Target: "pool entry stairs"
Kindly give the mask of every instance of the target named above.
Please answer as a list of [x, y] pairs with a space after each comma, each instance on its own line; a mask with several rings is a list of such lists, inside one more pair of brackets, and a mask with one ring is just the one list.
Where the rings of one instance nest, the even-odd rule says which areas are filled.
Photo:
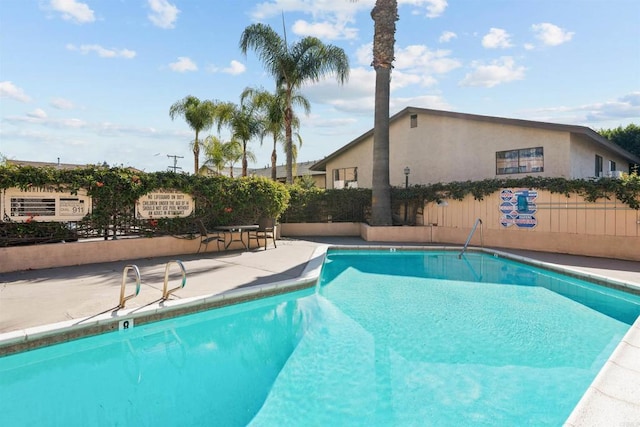
[[[163, 287], [162, 300], [166, 300], [169, 298], [170, 294], [185, 287], [186, 281], [186, 270], [183, 264], [180, 260], [171, 260], [166, 264], [165, 268], [164, 283]], [[123, 270], [120, 295], [118, 307], [119, 309], [124, 308], [127, 301], [135, 297], [140, 293], [141, 279], [139, 268], [135, 265], [126, 265]], [[168, 289], [169, 275], [171, 267], [174, 264], [180, 268], [182, 278], [180, 285], [172, 289]], [[125, 285], [130, 272], [132, 272], [135, 280], [135, 292], [125, 296]]]

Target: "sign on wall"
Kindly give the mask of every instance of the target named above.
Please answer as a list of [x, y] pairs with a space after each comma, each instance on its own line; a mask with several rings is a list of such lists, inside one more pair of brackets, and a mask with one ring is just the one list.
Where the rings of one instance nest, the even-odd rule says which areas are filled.
[[1, 205], [2, 217], [4, 221], [24, 222], [39, 221], [80, 221], [91, 211], [91, 198], [86, 194], [86, 190], [80, 190], [75, 195], [68, 192], [57, 192], [55, 187], [47, 186], [22, 190], [18, 188], [9, 188], [4, 191], [1, 198]]
[[136, 204], [136, 217], [142, 219], [187, 217], [193, 212], [194, 206], [193, 198], [187, 194], [171, 190], [162, 190], [149, 193], [139, 198]]
[[517, 228], [530, 229], [534, 228], [537, 224], [537, 220], [535, 216], [537, 209], [535, 202], [538, 195], [538, 191], [527, 189], [502, 189], [500, 196], [500, 204], [499, 209], [502, 214], [500, 220], [501, 226], [506, 227], [516, 226]]

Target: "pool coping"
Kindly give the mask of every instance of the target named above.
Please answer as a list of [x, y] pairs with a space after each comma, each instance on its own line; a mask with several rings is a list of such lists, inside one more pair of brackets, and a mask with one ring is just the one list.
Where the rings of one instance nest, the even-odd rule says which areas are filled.
[[[340, 245], [326, 244], [317, 247], [308, 261], [302, 273], [296, 278], [243, 288], [238, 288], [215, 294], [157, 302], [133, 309], [114, 310], [108, 313], [14, 331], [0, 334], [0, 357], [84, 337], [119, 330], [127, 320], [131, 326], [139, 325], [169, 318], [313, 287], [317, 282], [326, 255], [329, 250], [356, 250], [437, 251], [460, 252], [462, 247], [443, 245], [418, 246], [385, 244], [377, 245]], [[637, 318], [592, 382], [566, 421], [564, 426], [609, 425], [617, 420], [622, 424], [627, 422], [640, 423], [640, 317]], [[585, 272], [499, 250], [477, 247], [467, 247], [466, 252], [481, 252], [582, 279], [601, 285], [640, 294], [640, 286], [600, 275]]]

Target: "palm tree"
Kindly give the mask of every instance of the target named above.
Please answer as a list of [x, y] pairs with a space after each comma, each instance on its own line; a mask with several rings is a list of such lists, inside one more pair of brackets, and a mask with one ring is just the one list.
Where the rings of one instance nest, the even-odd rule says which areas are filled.
[[397, 0], [377, 0], [371, 14], [374, 24], [373, 59], [372, 65], [376, 74], [374, 125], [372, 187], [372, 225], [376, 226], [392, 225], [391, 198], [389, 175], [389, 119], [390, 85], [391, 71], [393, 67], [396, 25], [395, 23], [398, 19]]
[[316, 82], [326, 75], [334, 72], [340, 84], [344, 83], [348, 79], [349, 71], [349, 64], [347, 56], [343, 49], [332, 45], [326, 45], [314, 37], [306, 37], [291, 45], [287, 44], [286, 33], [284, 39], [277, 34], [270, 26], [258, 23], [246, 27], [241, 36], [240, 43], [240, 49], [244, 55], [249, 48], [254, 50], [268, 72], [275, 78], [277, 87], [281, 87], [284, 91], [285, 101], [285, 145], [287, 177], [287, 183], [293, 183], [293, 153], [292, 146], [293, 142], [292, 125], [294, 116], [293, 109], [293, 100], [294, 92], [309, 82]]
[[221, 174], [222, 170], [226, 164], [225, 149], [224, 151], [225, 144], [216, 136], [208, 135], [203, 142], [204, 154], [206, 159], [203, 165], [203, 168], [209, 168], [213, 167], [217, 174]]
[[263, 124], [257, 114], [256, 107], [243, 101], [239, 106], [230, 102], [217, 103], [213, 116], [213, 120], [216, 124], [219, 132], [223, 126], [228, 126], [231, 131], [231, 139], [239, 141], [242, 145], [242, 176], [247, 176], [248, 160], [249, 157], [247, 147], [249, 141], [263, 132]]
[[[255, 105], [258, 110], [262, 112], [262, 118], [264, 126], [264, 134], [268, 134], [272, 135], [273, 141], [273, 148], [271, 156], [272, 172], [272, 180], [276, 181], [277, 177], [276, 169], [277, 167], [277, 145], [279, 141], [284, 144], [285, 154], [287, 149], [285, 137], [285, 119], [286, 102], [285, 91], [281, 88], [277, 88], [275, 94], [262, 89], [246, 88], [241, 95], [242, 100], [248, 99], [251, 104]], [[310, 102], [303, 96], [294, 92], [291, 103], [302, 107], [307, 115], [310, 111]], [[292, 143], [292, 162], [294, 163], [297, 156], [297, 145]], [[292, 124], [292, 129], [299, 129], [299, 119], [294, 114]], [[302, 139], [296, 131], [295, 135], [298, 140], [298, 145], [302, 145]]]
[[200, 146], [198, 136], [201, 131], [209, 129], [213, 123], [213, 116], [215, 109], [215, 103], [209, 100], [201, 101], [196, 97], [190, 95], [174, 103], [170, 108], [169, 114], [172, 120], [177, 116], [183, 116], [190, 128], [195, 131], [195, 139], [193, 142], [194, 164], [194, 173], [197, 174], [199, 170], [199, 156]]
[[223, 144], [223, 150], [225, 154], [226, 163], [229, 165], [229, 176], [233, 179], [234, 175], [233, 171], [235, 163], [236, 163], [245, 156], [255, 162], [255, 157], [252, 152], [248, 151], [244, 151], [241, 143], [237, 140], [232, 140]]

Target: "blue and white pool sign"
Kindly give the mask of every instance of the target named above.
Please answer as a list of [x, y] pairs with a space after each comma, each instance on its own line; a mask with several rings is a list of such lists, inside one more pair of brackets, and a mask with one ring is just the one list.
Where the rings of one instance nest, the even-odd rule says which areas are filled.
[[500, 204], [499, 208], [502, 215], [499, 221], [503, 227], [510, 227], [514, 225], [519, 228], [533, 229], [537, 224], [537, 220], [535, 216], [537, 209], [535, 202], [538, 195], [537, 191], [526, 189], [503, 189], [500, 194]]

